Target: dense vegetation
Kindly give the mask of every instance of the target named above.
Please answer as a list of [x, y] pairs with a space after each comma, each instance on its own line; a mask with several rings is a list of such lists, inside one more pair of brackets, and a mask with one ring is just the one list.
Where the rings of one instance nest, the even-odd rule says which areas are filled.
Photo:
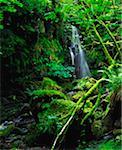
[[[121, 4], [120, 0], [34, 0], [0, 0], [1, 4], [0, 13], [1, 47], [0, 57], [1, 59], [1, 81], [2, 85], [1, 92], [1, 118], [0, 135], [2, 139], [0, 143], [3, 143], [1, 149], [21, 149], [31, 147], [45, 147], [53, 150], [56, 149], [76, 149], [78, 150], [87, 148], [105, 150], [111, 148], [111, 150], [120, 149], [121, 145], [121, 84], [122, 80], [121, 49]], [[91, 77], [81, 78], [78, 79], [75, 75], [75, 66], [71, 64], [71, 61], [69, 47], [71, 46], [72, 38], [72, 29], [71, 25], [77, 27], [80, 37], [80, 41], [90, 68]], [[16, 118], [24, 116], [26, 119], [31, 117], [34, 119], [33, 124], [27, 123], [28, 132], [24, 133]], [[16, 132], [20, 134], [21, 132], [24, 134], [23, 139], [25, 145], [23, 146], [19, 141], [18, 143], [13, 141], [6, 145], [6, 138], [12, 135], [16, 136]], [[3, 110], [7, 110], [6, 105], [10, 108], [9, 112]], [[2, 122], [8, 121], [7, 125]], [[21, 125], [21, 119], [19, 121]]]

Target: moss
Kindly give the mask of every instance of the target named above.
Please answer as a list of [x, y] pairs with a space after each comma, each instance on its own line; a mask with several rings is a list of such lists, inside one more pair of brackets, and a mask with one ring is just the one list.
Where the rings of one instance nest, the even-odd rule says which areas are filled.
[[92, 125], [91, 128], [92, 131], [94, 136], [99, 137], [102, 135], [103, 135], [104, 131], [103, 124], [102, 126], [102, 121], [100, 120], [95, 120]]
[[[43, 103], [42, 109], [43, 107], [43, 111], [38, 114], [39, 119], [39, 123], [38, 126], [39, 130], [43, 133], [48, 132], [52, 134], [54, 134], [58, 133], [58, 132], [62, 127], [66, 121], [67, 120], [63, 117], [66, 116], [69, 112], [69, 111], [77, 104], [69, 100], [60, 99], [56, 99], [54, 100], [49, 104], [50, 103], [44, 104]], [[65, 119], [62, 119], [63, 118]]]
[[63, 50], [61, 45], [60, 44], [58, 40], [54, 39], [49, 39], [43, 36], [43, 37], [40, 38], [35, 47], [35, 50], [40, 52], [41, 53], [45, 54], [46, 55], [51, 57], [48, 59], [53, 60], [54, 60], [58, 62], [60, 61], [64, 61], [62, 60], [64, 59], [62, 55], [59, 55], [59, 51], [60, 52]]
[[4, 137], [9, 135], [14, 129], [14, 125], [12, 124], [9, 125], [4, 128], [3, 128], [1, 124], [0, 128], [0, 137]]
[[75, 84], [77, 85], [73, 88], [76, 90], [76, 89], [79, 90], [86, 91], [90, 89], [95, 83], [95, 79], [93, 78], [81, 78], [83, 79], [79, 79], [74, 82], [74, 84]]
[[76, 100], [77, 100], [82, 97], [85, 93], [84, 91], [79, 91], [71, 97]]
[[32, 96], [33, 94], [34, 98], [45, 97], [45, 96], [48, 97], [59, 97], [65, 99], [67, 99], [67, 96], [65, 94], [60, 91], [54, 90], [44, 90], [40, 89], [39, 90], [35, 90], [32, 92]]
[[75, 149], [78, 150], [83, 150], [81, 149], [86, 150], [121, 150], [121, 140], [119, 140], [112, 138], [113, 139], [108, 139], [94, 140], [89, 142], [85, 142], [85, 140], [83, 144], [83, 142], [79, 144], [77, 148]]
[[92, 101], [91, 103], [89, 99], [87, 100], [86, 101], [83, 112], [86, 113], [90, 112], [92, 109], [93, 105]]
[[121, 143], [122, 141], [120, 140], [111, 139], [109, 140], [103, 141], [103, 143], [99, 144], [98, 149], [101, 150], [121, 150]]
[[44, 77], [42, 83], [41, 81], [41, 85], [42, 89], [48, 89], [53, 90], [51, 89], [58, 90], [62, 90], [62, 89], [56, 82], [51, 79], [47, 77]]

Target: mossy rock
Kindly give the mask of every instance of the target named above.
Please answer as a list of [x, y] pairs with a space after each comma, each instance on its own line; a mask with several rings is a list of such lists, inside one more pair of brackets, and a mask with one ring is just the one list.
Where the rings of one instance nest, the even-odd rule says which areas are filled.
[[39, 122], [38, 126], [39, 130], [43, 133], [48, 132], [48, 133], [56, 135], [60, 130], [63, 126], [65, 122], [66, 123], [67, 118], [64, 116], [68, 116], [67, 115], [71, 110], [71, 109], [75, 107], [76, 103], [73, 102], [69, 100], [60, 99], [56, 100], [58, 99], [54, 100], [50, 103], [43, 104], [42, 109], [43, 107], [43, 111], [38, 114]]
[[1, 125], [0, 128], [0, 137], [4, 137], [9, 135], [14, 129], [15, 128], [14, 124], [9, 124], [9, 125], [4, 127], [4, 126]]
[[97, 137], [97, 138], [102, 136], [105, 130], [104, 126], [103, 128], [102, 120], [95, 120], [92, 125], [91, 128], [93, 135]]
[[44, 77], [42, 83], [41, 81], [41, 85], [42, 89], [45, 89], [50, 90], [48, 89], [53, 90], [62, 90], [62, 89], [56, 82], [51, 79], [47, 77]]
[[68, 99], [66, 95], [60, 91], [56, 90], [44, 90], [40, 89], [38, 90], [34, 90], [32, 93], [32, 95], [34, 99], [44, 97], [56, 97], [66, 99]]
[[75, 85], [74, 90], [88, 91], [95, 83], [97, 81], [93, 78], [81, 78], [83, 79], [79, 79], [74, 82]]

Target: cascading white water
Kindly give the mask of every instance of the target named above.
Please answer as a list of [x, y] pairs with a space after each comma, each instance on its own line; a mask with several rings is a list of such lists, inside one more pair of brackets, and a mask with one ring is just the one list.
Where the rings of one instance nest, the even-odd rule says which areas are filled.
[[68, 48], [70, 49], [70, 53], [72, 61], [72, 65], [75, 65], [75, 69], [76, 77], [79, 78], [83, 78], [91, 75], [90, 72], [87, 62], [85, 58], [84, 52], [82, 46], [81, 48], [80, 36], [79, 36], [77, 28], [74, 26], [72, 26], [72, 45]]

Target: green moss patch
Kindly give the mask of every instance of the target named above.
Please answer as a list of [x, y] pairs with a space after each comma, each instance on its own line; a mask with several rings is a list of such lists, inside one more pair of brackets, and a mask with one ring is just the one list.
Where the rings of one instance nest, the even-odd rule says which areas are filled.
[[59, 100], [54, 100], [49, 104], [50, 103], [43, 104], [42, 109], [44, 110], [38, 114], [39, 122], [38, 126], [39, 130], [43, 133], [48, 132], [54, 134], [56, 134], [62, 127], [66, 121], [65, 117], [71, 110], [71, 109], [77, 104], [69, 100], [57, 99]]

